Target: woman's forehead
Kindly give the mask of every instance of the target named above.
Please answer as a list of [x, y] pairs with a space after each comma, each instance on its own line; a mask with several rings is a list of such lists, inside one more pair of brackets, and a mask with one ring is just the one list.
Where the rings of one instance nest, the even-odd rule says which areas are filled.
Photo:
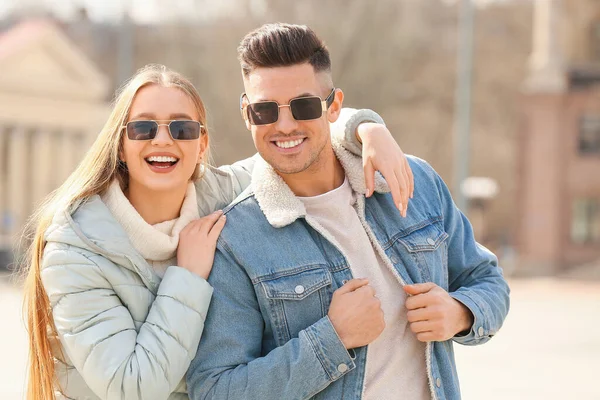
[[147, 117], [153, 117], [157, 119], [176, 119], [171, 116], [179, 118], [184, 115], [195, 120], [199, 118], [198, 111], [191, 97], [182, 90], [176, 87], [166, 87], [154, 84], [141, 87], [136, 94], [133, 100], [130, 111], [130, 116], [133, 117], [140, 115]]

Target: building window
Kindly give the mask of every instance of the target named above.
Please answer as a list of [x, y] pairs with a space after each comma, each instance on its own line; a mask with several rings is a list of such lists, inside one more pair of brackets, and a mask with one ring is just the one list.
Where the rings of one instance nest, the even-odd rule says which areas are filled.
[[580, 121], [579, 138], [579, 144], [578, 148], [580, 154], [585, 155], [593, 154], [600, 155], [600, 116], [583, 116]]
[[571, 235], [572, 242], [577, 244], [596, 243], [600, 243], [600, 198], [595, 199], [591, 198], [581, 198], [575, 200], [573, 204], [572, 214]]

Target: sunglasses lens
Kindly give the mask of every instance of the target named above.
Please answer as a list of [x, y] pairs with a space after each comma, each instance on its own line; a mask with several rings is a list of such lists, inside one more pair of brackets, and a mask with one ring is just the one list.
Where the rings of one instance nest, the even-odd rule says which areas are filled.
[[196, 121], [189, 121], [172, 121], [169, 126], [170, 131], [173, 139], [176, 140], [189, 140], [198, 139], [200, 135], [200, 123]]
[[311, 120], [320, 118], [323, 112], [322, 109], [321, 99], [318, 97], [309, 97], [305, 98], [294, 99], [290, 102], [290, 106], [293, 117], [297, 120]]
[[276, 122], [278, 118], [278, 113], [279, 109], [276, 102], [260, 102], [258, 103], [253, 103], [248, 105], [248, 116], [249, 120], [252, 125], [261, 125], [270, 124]]
[[154, 138], [157, 134], [158, 126], [155, 121], [133, 121], [126, 124], [128, 138], [131, 140], [150, 140]]

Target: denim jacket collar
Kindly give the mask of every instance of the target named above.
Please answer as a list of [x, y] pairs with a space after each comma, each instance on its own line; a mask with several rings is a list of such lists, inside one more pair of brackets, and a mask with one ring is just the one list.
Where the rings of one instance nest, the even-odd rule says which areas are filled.
[[[306, 216], [306, 210], [303, 204], [296, 196], [285, 182], [269, 164], [261, 158], [256, 164], [252, 176], [252, 185], [256, 199], [263, 213], [270, 224], [276, 228], [284, 227], [292, 223], [297, 219]], [[361, 158], [354, 155], [346, 150], [340, 145], [333, 143], [332, 147], [345, 172], [353, 191], [363, 196], [366, 192], [365, 176]], [[377, 172], [375, 178], [375, 192], [386, 193], [390, 191], [385, 179]]]

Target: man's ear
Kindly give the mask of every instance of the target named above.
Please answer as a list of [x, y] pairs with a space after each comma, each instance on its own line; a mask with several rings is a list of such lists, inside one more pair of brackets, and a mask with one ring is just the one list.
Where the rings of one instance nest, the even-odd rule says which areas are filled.
[[245, 124], [247, 129], [251, 131], [251, 125], [248, 118], [247, 107], [249, 103], [247, 96], [243, 93], [240, 98], [240, 111]]
[[342, 90], [338, 88], [339, 89], [335, 89], [334, 100], [327, 112], [328, 121], [332, 123], [336, 121], [339, 117], [343, 104], [344, 95]]

